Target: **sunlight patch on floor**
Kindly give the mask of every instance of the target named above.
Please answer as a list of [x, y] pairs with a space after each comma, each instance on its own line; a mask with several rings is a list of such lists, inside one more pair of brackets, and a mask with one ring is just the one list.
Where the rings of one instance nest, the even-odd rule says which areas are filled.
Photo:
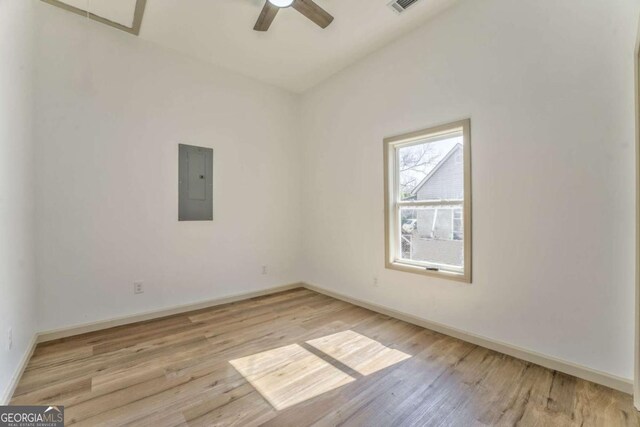
[[277, 410], [281, 410], [349, 383], [356, 380], [297, 344], [294, 344], [230, 361], [231, 365], [246, 378], [256, 390]]
[[401, 351], [389, 348], [379, 342], [350, 330], [345, 331], [309, 341], [306, 343], [312, 346], [342, 363], [352, 369], [365, 376], [381, 370], [411, 357], [411, 356]]

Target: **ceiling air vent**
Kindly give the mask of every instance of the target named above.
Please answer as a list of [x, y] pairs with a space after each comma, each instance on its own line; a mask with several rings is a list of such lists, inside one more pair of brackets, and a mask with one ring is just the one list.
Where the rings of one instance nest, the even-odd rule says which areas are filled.
[[414, 4], [418, 2], [420, 0], [394, 0], [393, 2], [389, 3], [389, 5], [395, 12], [399, 14], [404, 12], [405, 11]]

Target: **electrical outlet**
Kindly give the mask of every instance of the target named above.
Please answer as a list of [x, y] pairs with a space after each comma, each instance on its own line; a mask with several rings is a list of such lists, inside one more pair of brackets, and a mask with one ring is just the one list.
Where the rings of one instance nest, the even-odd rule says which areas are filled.
[[378, 287], [379, 286], [378, 282], [378, 278], [379, 277], [375, 276], [373, 278], [373, 285], [374, 287]]
[[10, 328], [8, 329], [7, 342], [7, 350], [11, 350], [13, 346], [12, 328]]
[[267, 275], [268, 273], [268, 267], [265, 265], [263, 265], [262, 268], [262, 275]]
[[140, 294], [144, 293], [143, 281], [137, 281], [133, 283], [134, 287], [134, 294]]

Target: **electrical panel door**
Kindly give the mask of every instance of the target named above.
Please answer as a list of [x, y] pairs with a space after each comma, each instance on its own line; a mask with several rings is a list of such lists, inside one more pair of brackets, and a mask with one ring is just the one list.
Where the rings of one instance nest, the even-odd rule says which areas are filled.
[[213, 184], [212, 180], [213, 168], [213, 150], [208, 148], [179, 144], [179, 221], [208, 221], [213, 219]]

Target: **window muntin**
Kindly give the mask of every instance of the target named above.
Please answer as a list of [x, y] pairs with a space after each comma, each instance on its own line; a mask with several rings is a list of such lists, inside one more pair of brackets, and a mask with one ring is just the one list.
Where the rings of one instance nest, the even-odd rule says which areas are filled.
[[385, 140], [385, 176], [387, 267], [397, 269], [447, 277], [470, 282], [470, 227], [466, 226], [470, 215], [470, 171], [469, 146], [469, 120]]

